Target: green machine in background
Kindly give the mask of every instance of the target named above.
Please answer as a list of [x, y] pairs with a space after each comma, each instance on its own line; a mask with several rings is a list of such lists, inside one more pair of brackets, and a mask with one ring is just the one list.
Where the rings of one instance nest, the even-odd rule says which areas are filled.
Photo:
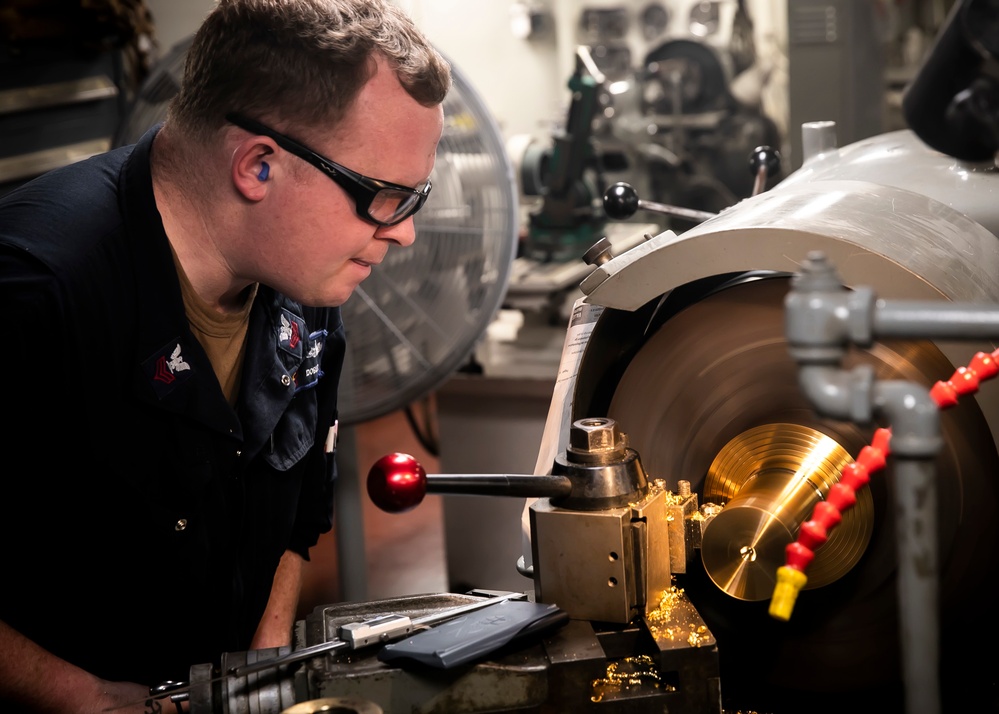
[[603, 193], [602, 159], [593, 145], [593, 120], [601, 110], [601, 96], [605, 79], [585, 47], [578, 47], [576, 69], [568, 83], [572, 98], [565, 127], [554, 134], [552, 146], [525, 154], [523, 183], [525, 192], [542, 198], [540, 207], [529, 215], [528, 229], [523, 255], [529, 259], [543, 262], [579, 259], [591, 245], [601, 238], [607, 220], [600, 201]]

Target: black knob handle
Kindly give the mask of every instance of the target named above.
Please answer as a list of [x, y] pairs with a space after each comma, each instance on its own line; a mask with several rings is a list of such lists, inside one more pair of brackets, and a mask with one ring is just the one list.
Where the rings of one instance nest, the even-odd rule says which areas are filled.
[[749, 161], [750, 172], [755, 176], [760, 173], [761, 168], [766, 168], [766, 177], [772, 177], [777, 174], [780, 168], [781, 158], [779, 151], [769, 146], [763, 145], [755, 148], [752, 152]]
[[630, 184], [619, 182], [612, 185], [604, 194], [603, 203], [605, 211], [610, 218], [620, 220], [629, 218], [635, 214], [639, 207], [639, 198], [636, 190]]

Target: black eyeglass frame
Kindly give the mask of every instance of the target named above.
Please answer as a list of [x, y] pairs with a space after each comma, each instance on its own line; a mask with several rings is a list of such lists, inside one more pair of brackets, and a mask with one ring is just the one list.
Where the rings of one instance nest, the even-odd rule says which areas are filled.
[[[312, 165], [332, 180], [352, 198], [357, 213], [361, 218], [374, 224], [386, 227], [396, 225], [406, 220], [422, 208], [432, 188], [432, 184], [429, 178], [422, 190], [365, 176], [349, 169], [325, 157], [297, 141], [257, 121], [236, 113], [228, 113], [225, 118], [229, 123], [250, 132], [271, 138], [283, 149]], [[379, 219], [371, 215], [369, 211], [379, 192], [385, 190], [399, 192], [415, 198], [415, 202], [400, 215], [388, 220]]]

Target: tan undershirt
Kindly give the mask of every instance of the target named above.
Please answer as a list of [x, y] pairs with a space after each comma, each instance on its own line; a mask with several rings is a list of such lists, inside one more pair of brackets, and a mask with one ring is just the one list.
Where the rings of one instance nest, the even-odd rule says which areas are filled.
[[255, 283], [247, 292], [245, 303], [237, 313], [222, 313], [216, 310], [196, 294], [175, 255], [174, 260], [179, 278], [182, 297], [190, 329], [207, 354], [223, 392], [232, 407], [236, 403], [245, 349], [245, 341], [249, 316], [258, 287]]

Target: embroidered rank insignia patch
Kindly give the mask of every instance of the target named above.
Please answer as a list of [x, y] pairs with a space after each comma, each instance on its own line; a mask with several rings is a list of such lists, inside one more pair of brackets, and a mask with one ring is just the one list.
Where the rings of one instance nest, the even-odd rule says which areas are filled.
[[142, 365], [158, 398], [162, 399], [168, 394], [179, 384], [184, 382], [193, 374], [190, 365], [186, 360], [180, 341], [173, 341], [147, 359]]
[[321, 357], [325, 344], [327, 333], [326, 329], [309, 334], [307, 339], [308, 343], [305, 352], [303, 361], [294, 377], [296, 391], [303, 389], [314, 387], [323, 375], [321, 367]]
[[280, 320], [278, 331], [278, 343], [281, 348], [287, 352], [297, 357], [302, 354], [302, 344], [305, 333], [305, 324], [303, 318], [297, 316], [287, 310], [281, 309]]

